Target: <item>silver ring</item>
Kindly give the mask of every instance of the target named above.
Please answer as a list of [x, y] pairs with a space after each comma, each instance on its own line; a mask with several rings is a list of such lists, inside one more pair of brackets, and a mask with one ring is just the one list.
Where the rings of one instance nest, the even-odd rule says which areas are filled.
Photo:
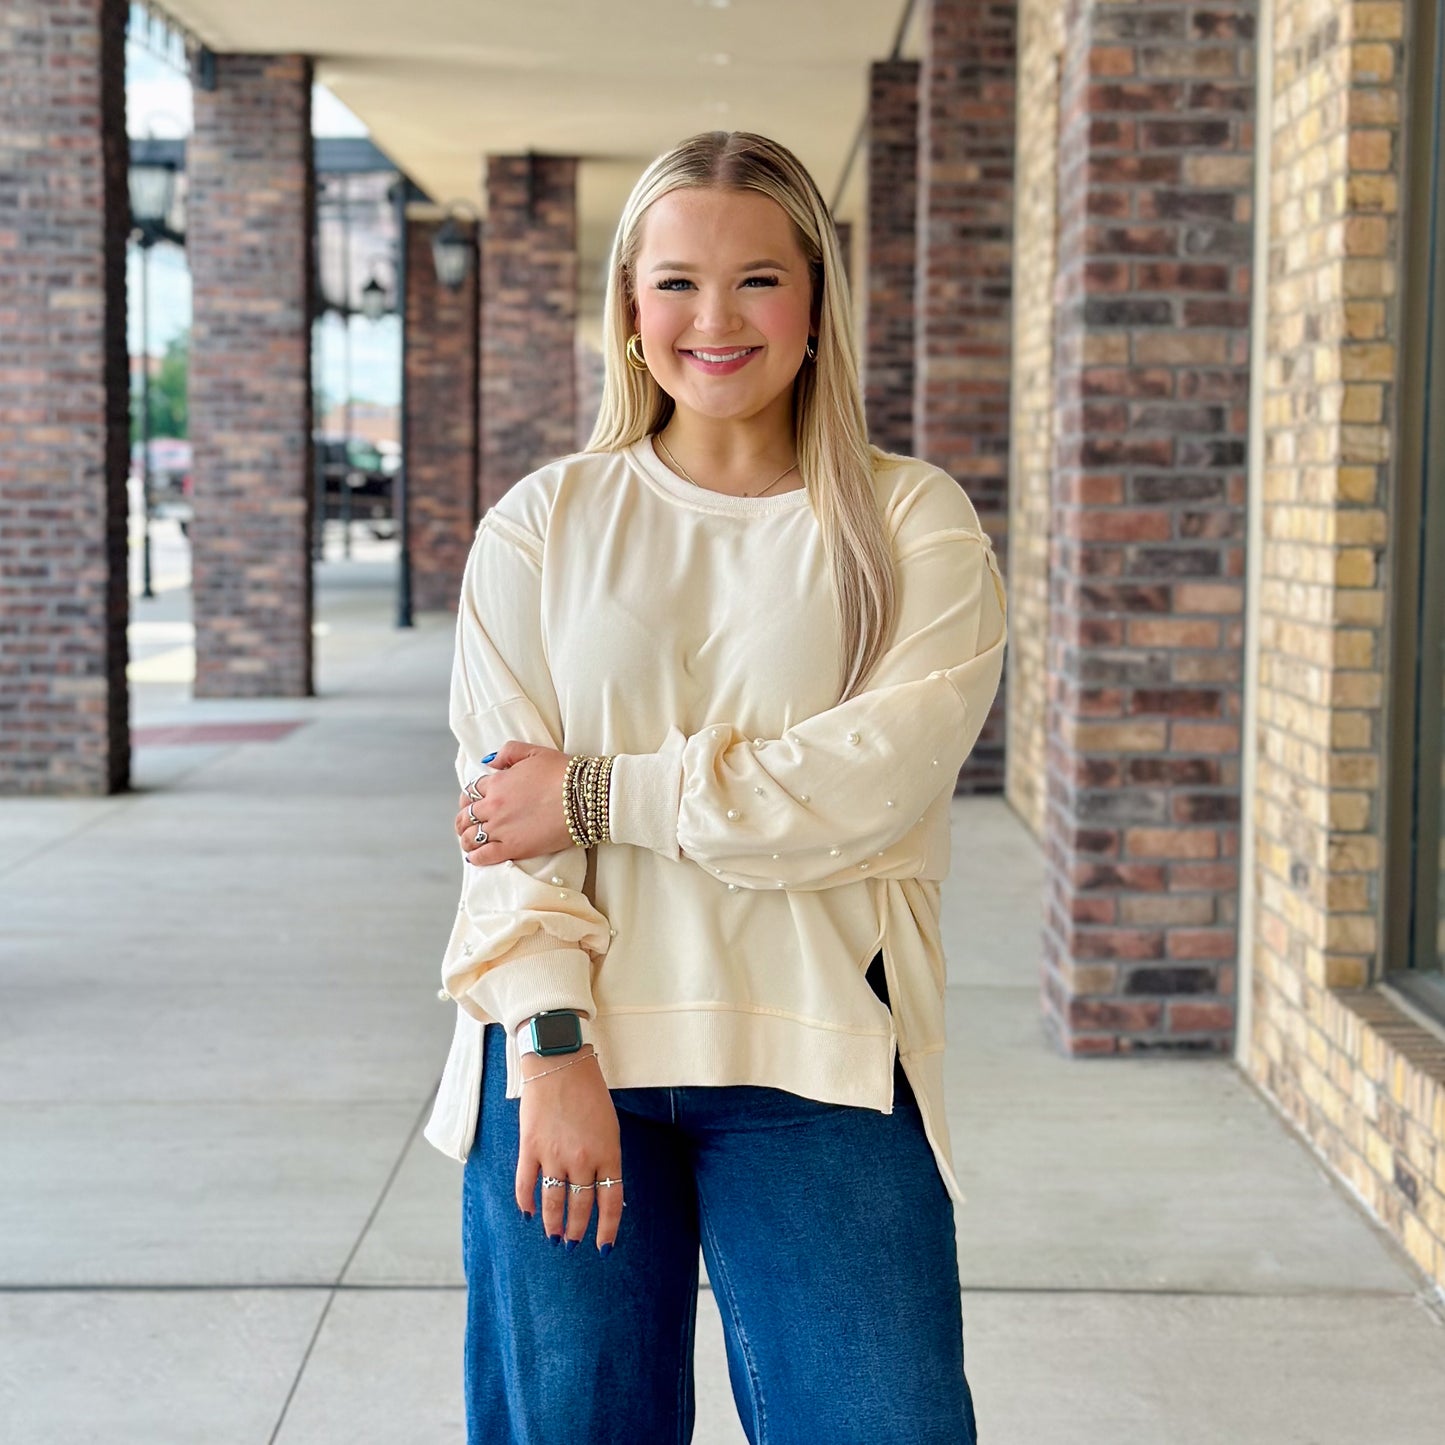
[[559, 1178], [543, 1175], [541, 1181], [543, 1187], [562, 1187], [566, 1185], [568, 1181], [564, 1178]]
[[479, 845], [483, 845], [488, 841], [489, 835], [483, 827], [479, 826], [474, 839], [474, 844]]
[[574, 1195], [596, 1187], [595, 1182], [581, 1184], [573, 1183], [569, 1183], [568, 1188]]
[[478, 826], [482, 826], [481, 820], [477, 819], [473, 811], [474, 803], [468, 803], [466, 811], [472, 822]]
[[465, 783], [464, 790], [468, 797], [473, 801], [482, 801], [482, 795], [476, 789], [476, 782], [479, 780], [473, 780]]
[[622, 1185], [622, 1178], [599, 1178], [594, 1181], [595, 1187], [612, 1187]]

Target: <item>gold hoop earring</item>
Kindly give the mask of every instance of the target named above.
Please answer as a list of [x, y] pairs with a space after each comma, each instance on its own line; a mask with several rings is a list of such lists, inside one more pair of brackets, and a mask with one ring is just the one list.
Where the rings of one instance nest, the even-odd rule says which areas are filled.
[[641, 339], [640, 332], [634, 332], [629, 337], [625, 347], [628, 364], [635, 370], [644, 371], [648, 370], [647, 363], [641, 349]]
[[817, 356], [817, 348], [812, 336], [808, 340], [805, 344], [805, 353], [809, 361], [815, 361]]

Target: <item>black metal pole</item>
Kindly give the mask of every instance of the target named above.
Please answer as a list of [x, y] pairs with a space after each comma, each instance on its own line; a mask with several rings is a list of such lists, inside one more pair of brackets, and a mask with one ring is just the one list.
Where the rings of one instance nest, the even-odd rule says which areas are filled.
[[149, 399], [148, 292], [148, 260], [150, 245], [146, 236], [142, 235], [139, 242], [141, 255], [141, 441], [141, 467], [143, 514], [143, 584], [142, 597], [149, 599], [155, 596], [152, 583], [152, 552], [150, 528], [152, 503], [151, 498], [150, 463], [151, 417]]
[[397, 626], [403, 628], [413, 627], [411, 571], [409, 544], [407, 473], [409, 465], [408, 393], [406, 360], [408, 251], [406, 213], [408, 182], [405, 176], [398, 176], [395, 188], [395, 207], [397, 231], [395, 289], [400, 341], [400, 392], [399, 425], [400, 464], [393, 479], [393, 509], [396, 515], [399, 550], [397, 613]]

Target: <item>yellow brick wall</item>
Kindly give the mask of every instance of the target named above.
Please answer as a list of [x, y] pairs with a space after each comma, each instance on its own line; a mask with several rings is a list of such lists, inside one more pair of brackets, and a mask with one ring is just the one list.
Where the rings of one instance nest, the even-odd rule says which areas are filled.
[[1385, 669], [1388, 653], [1385, 560], [1394, 396], [1399, 358], [1404, 7], [1398, 0], [1277, 0], [1273, 37], [1273, 109], [1258, 126], [1270, 167], [1269, 259], [1263, 394], [1263, 499], [1254, 834], [1257, 862], [1249, 1071], [1430, 1276], [1445, 1284], [1445, 1051], [1369, 986], [1378, 978], [1382, 872]]
[[1018, 48], [1018, 127], [1015, 156], [1015, 220], [1009, 509], [1009, 564], [1010, 626], [1005, 791], [1009, 802], [1038, 837], [1043, 833], [1045, 813], [1045, 731], [1050, 483], [1054, 437], [1053, 319], [1056, 242], [1058, 143], [1058, 63], [1063, 41], [1065, 0], [1020, 0]]

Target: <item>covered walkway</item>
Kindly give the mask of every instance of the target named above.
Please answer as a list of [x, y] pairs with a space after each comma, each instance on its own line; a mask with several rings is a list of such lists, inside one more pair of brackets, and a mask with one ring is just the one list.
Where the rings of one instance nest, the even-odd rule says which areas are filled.
[[[135, 604], [135, 792], [111, 797], [6, 799], [0, 821], [0, 1435], [18, 1445], [460, 1445], [459, 1172], [419, 1137], [452, 1026], [435, 986], [461, 869], [450, 835], [453, 750], [444, 711], [452, 625], [443, 613], [395, 630], [390, 562], [359, 554], [318, 567], [316, 698], [191, 700], [185, 674], [186, 587]], [[956, 799], [957, 871], [944, 890], [950, 988], [952, 1130], [969, 1203], [958, 1215], [968, 1365], [985, 1445], [1211, 1445], [1359, 1439], [1434, 1445], [1445, 1413], [1444, 1332], [1419, 1275], [1228, 1060], [1137, 1059], [1125, 1067], [1060, 1058], [1040, 1029], [1037, 946], [1042, 866], [1036, 844], [999, 798]], [[699, 1332], [699, 1445], [738, 1444], [716, 1310], [704, 1291]]]

